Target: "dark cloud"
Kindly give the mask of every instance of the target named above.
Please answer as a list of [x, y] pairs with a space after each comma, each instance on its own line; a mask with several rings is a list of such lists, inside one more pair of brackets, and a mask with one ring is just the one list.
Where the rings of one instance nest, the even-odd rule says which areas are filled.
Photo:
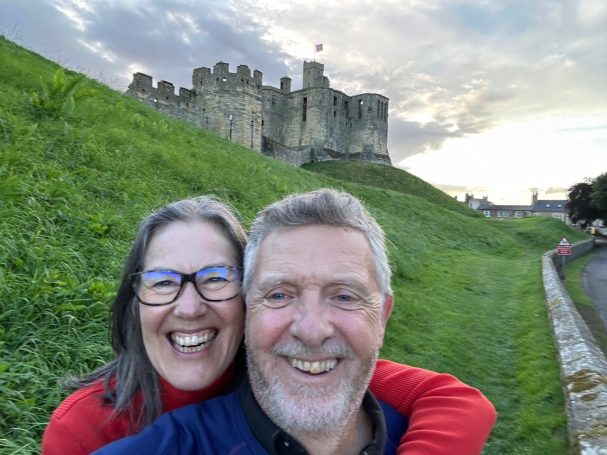
[[559, 194], [568, 193], [569, 189], [570, 188], [562, 187], [549, 187], [549, 188], [544, 191], [544, 192], [546, 195], [555, 194]]
[[[215, 63], [222, 61], [230, 63], [233, 72], [238, 64], [246, 64], [252, 69], [258, 69], [264, 73], [264, 83], [277, 84], [280, 78], [289, 72], [283, 61], [286, 56], [278, 49], [273, 49], [261, 40], [259, 31], [242, 23], [233, 24], [228, 14], [210, 14], [208, 10], [221, 11], [223, 3], [205, 2], [205, 9], [196, 10], [186, 3], [172, 3], [156, 0], [137, 8], [114, 2], [95, 2], [90, 10], [74, 8], [85, 24], [82, 31], [60, 11], [46, 3], [34, 5], [31, 1], [20, 4], [10, 2], [1, 9], [9, 8], [5, 17], [10, 17], [11, 23], [3, 24], [4, 34], [18, 42], [32, 48], [70, 68], [87, 73], [123, 91], [131, 80], [127, 70], [131, 64], [140, 64], [156, 80], [169, 80], [177, 86], [191, 87], [191, 73], [194, 68], [202, 66], [212, 67]], [[190, 18], [191, 26], [184, 22], [183, 17]], [[104, 58], [104, 51], [111, 58]]]
[[457, 132], [452, 132], [444, 125], [436, 123], [427, 123], [425, 124], [398, 119], [390, 118], [389, 123], [390, 133], [388, 147], [393, 162], [397, 162], [405, 158], [433, 149], [438, 149], [446, 139], [456, 137], [461, 137], [461, 133]]

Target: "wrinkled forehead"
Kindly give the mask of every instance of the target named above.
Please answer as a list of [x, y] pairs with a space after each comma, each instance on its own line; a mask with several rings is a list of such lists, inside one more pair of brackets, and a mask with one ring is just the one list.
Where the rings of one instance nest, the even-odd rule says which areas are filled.
[[276, 230], [267, 235], [261, 243], [254, 266], [253, 275], [257, 278], [268, 275], [281, 277], [286, 280], [291, 276], [293, 280], [303, 277], [323, 277], [338, 281], [348, 281], [377, 282], [372, 252], [366, 237], [362, 232], [348, 227], [320, 225], [308, 225], [295, 228]]

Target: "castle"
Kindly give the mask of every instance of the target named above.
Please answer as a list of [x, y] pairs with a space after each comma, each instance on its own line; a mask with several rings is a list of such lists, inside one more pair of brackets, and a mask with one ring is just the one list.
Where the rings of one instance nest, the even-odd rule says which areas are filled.
[[252, 75], [248, 65], [239, 65], [235, 73], [230, 73], [228, 63], [219, 62], [211, 69], [204, 67], [194, 69], [192, 77], [192, 89], [181, 88], [176, 96], [174, 84], [162, 80], [154, 88], [152, 77], [142, 73], [135, 73], [126, 93], [147, 103], [162, 112], [213, 132], [231, 141], [251, 148], [297, 166], [310, 162], [336, 159], [357, 160], [392, 165], [387, 149], [388, 113], [388, 98], [379, 94], [365, 93], [352, 96], [331, 88], [329, 79], [323, 75], [324, 64], [303, 61], [303, 89], [292, 91], [290, 77], [281, 77], [280, 88], [262, 85], [262, 72], [254, 70]]

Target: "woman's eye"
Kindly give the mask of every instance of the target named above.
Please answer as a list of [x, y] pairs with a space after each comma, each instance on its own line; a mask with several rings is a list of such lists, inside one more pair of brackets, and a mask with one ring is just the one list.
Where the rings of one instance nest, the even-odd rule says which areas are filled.
[[167, 287], [174, 286], [178, 286], [178, 283], [174, 281], [169, 280], [165, 280], [163, 281], [159, 281], [152, 284], [152, 287], [157, 287], [155, 288], [162, 287]]
[[218, 276], [214, 277], [210, 277], [204, 280], [204, 283], [210, 283], [225, 282], [227, 281], [224, 277]]

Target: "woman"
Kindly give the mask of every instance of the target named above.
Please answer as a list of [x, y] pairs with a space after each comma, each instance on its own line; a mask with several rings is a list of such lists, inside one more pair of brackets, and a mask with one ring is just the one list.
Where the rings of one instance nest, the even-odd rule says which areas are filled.
[[[136, 432], [165, 412], [224, 393], [244, 376], [243, 342], [244, 304], [240, 293], [241, 271], [246, 234], [231, 210], [213, 198], [201, 197], [173, 203], [152, 214], [144, 220], [125, 265], [121, 283], [112, 308], [112, 344], [117, 357], [78, 383], [79, 389], [71, 395], [55, 410], [43, 437], [42, 454], [88, 453], [110, 442]], [[460, 454], [479, 453], [491, 429], [495, 416], [494, 408], [477, 390], [462, 384], [453, 377], [380, 360], [370, 388], [375, 395], [409, 417], [409, 428], [398, 451], [407, 455], [452, 453], [455, 447]]]

